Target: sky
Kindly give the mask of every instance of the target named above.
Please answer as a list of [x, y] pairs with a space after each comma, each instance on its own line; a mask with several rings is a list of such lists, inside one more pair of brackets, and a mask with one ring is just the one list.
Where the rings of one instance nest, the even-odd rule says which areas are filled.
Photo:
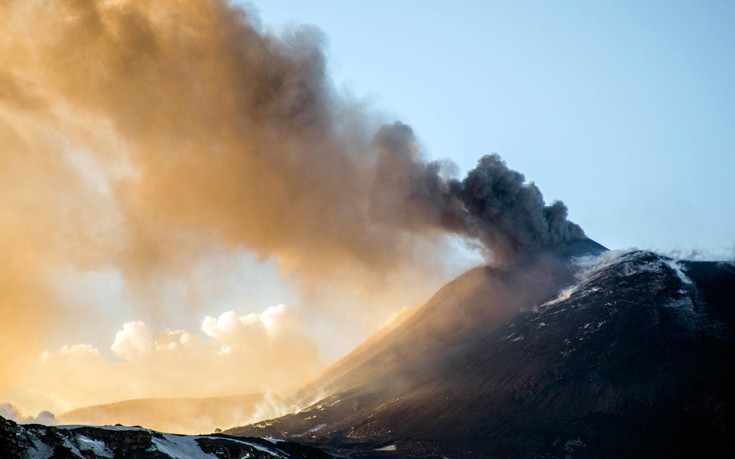
[[428, 153], [435, 158], [452, 158], [464, 171], [472, 168], [480, 155], [495, 152], [539, 186], [547, 200], [560, 199], [570, 208], [570, 219], [580, 224], [590, 237], [611, 248], [637, 247], [665, 251], [700, 251], [714, 257], [731, 257], [735, 248], [735, 129], [735, 29], [735, 5], [729, 1], [649, 1], [645, 2], [377, 1], [306, 2], [276, 1], [254, 3], [265, 27], [277, 30], [305, 23], [317, 26], [325, 34], [331, 73], [338, 86], [413, 127]]
[[[9, 242], [0, 263], [0, 405], [25, 420], [46, 409], [56, 414], [79, 407], [139, 397], [214, 396], [290, 390], [306, 382], [404, 310], [422, 304], [443, 284], [480, 262], [508, 262], [576, 232], [558, 209], [547, 207], [513, 169], [535, 183], [548, 204], [561, 199], [588, 236], [614, 250], [634, 247], [720, 258], [734, 256], [735, 136], [735, 38], [732, 2], [537, 2], [341, 1], [228, 3], [224, 1], [92, 2], [18, 2], [0, 4], [0, 237]], [[497, 200], [506, 217], [494, 220], [470, 211], [468, 185], [450, 181], [469, 172], [499, 178], [526, 200], [522, 212]], [[526, 235], [524, 231], [552, 213], [558, 220], [540, 222], [553, 230]], [[498, 152], [507, 164], [489, 158], [474, 170], [480, 157]]]

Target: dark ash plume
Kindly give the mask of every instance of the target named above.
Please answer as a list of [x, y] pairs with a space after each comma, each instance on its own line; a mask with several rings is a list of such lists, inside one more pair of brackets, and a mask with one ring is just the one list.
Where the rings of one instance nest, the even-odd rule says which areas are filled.
[[544, 250], [559, 248], [573, 240], [586, 237], [583, 230], [577, 225], [567, 220], [567, 207], [559, 200], [546, 207], [540, 190], [533, 182], [525, 183], [524, 175], [508, 168], [498, 154], [482, 156], [477, 165], [461, 183], [453, 182], [451, 187], [452, 193], [460, 199], [469, 215], [469, 224], [474, 227], [477, 236], [489, 250], [506, 257], [531, 254]]
[[509, 169], [498, 154], [482, 156], [476, 167], [461, 181], [445, 177], [442, 173], [442, 165], [435, 162], [422, 162], [412, 130], [403, 123], [382, 126], [376, 137], [375, 143], [380, 152], [373, 204], [380, 210], [374, 213], [381, 219], [399, 220], [403, 226], [413, 230], [429, 227], [439, 227], [446, 231], [478, 239], [495, 261], [508, 262], [545, 250], [555, 250], [576, 239], [585, 238], [584, 232], [579, 226], [567, 220], [567, 207], [559, 200], [547, 206], [539, 189], [533, 182], [527, 184], [522, 173]]

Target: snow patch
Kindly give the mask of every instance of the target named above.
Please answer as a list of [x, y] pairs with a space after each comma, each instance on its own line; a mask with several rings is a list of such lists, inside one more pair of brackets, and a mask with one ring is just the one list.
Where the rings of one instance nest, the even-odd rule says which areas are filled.
[[196, 437], [188, 437], [169, 434], [163, 434], [163, 438], [153, 437], [152, 441], [158, 451], [172, 458], [203, 459], [216, 459], [216, 456], [203, 452], [196, 441]]
[[533, 309], [537, 312], [540, 310], [564, 301], [568, 299], [576, 293], [587, 294], [597, 292], [598, 288], [591, 288], [586, 290], [583, 288], [599, 277], [604, 270], [623, 261], [635, 252], [631, 250], [625, 251], [616, 250], [605, 252], [596, 256], [588, 256], [576, 258], [572, 261], [578, 269], [575, 275], [576, 283], [561, 290], [557, 297]]
[[578, 439], [567, 440], [564, 445], [565, 455], [565, 459], [573, 459], [572, 453], [581, 448], [586, 448], [587, 446], [585, 442], [580, 438], [576, 438]]
[[46, 444], [34, 435], [32, 435], [31, 439], [33, 443], [33, 451], [29, 449], [27, 453], [27, 457], [37, 459], [49, 459], [53, 455], [54, 451], [53, 447]]
[[302, 437], [309, 434], [316, 432], [326, 427], [327, 424], [318, 424], [318, 425], [300, 434], [296, 435], [293, 436], [295, 437]]
[[79, 446], [79, 451], [91, 451], [96, 457], [112, 458], [114, 457], [114, 453], [108, 449], [106, 445], [103, 441], [99, 440], [95, 440], [87, 437], [83, 435], [77, 435], [76, 439]]
[[70, 452], [70, 453], [79, 458], [84, 459], [84, 456], [76, 445], [73, 444], [68, 438], [64, 437], [63, 440], [63, 446], [67, 448]]
[[246, 444], [257, 450], [265, 453], [271, 456], [278, 458], [287, 459], [284, 455], [277, 450], [273, 450], [269, 449], [262, 445], [256, 443], [246, 442], [240, 442]]
[[383, 452], [389, 452], [396, 451], [398, 446], [394, 443], [378, 448], [377, 448], [372, 451]]
[[578, 285], [574, 285], [574, 286], [566, 288], [561, 291], [557, 297], [541, 305], [537, 308], [535, 308], [536, 313], [540, 309], [548, 307], [566, 300], [570, 298], [572, 294], [576, 291]]
[[514, 332], [509, 335], [505, 336], [500, 339], [500, 341], [504, 341], [513, 338], [516, 334], [516, 332]]
[[580, 257], [573, 260], [574, 263], [579, 269], [577, 276], [578, 280], [586, 277], [591, 273], [599, 271], [616, 264], [622, 259], [623, 259], [635, 252], [635, 248], [628, 250], [611, 250], [596, 256], [592, 255], [590, 256]]
[[665, 262], [667, 266], [671, 268], [680, 280], [684, 285], [692, 285], [693, 283], [691, 279], [686, 275], [679, 261], [672, 259], [670, 259]]
[[567, 300], [573, 296], [582, 296], [597, 292], [600, 288], [589, 285], [606, 273], [608, 268], [617, 267], [624, 277], [646, 272], [658, 272], [665, 266], [669, 267], [678, 277], [684, 285], [691, 285], [692, 281], [686, 274], [679, 261], [662, 256], [655, 261], [647, 263], [643, 263], [635, 258], [643, 252], [635, 250], [630, 251], [610, 251], [597, 256], [582, 257], [573, 260], [578, 269], [575, 275], [576, 282], [560, 291], [557, 297], [535, 308], [533, 311], [537, 312], [548, 307]]

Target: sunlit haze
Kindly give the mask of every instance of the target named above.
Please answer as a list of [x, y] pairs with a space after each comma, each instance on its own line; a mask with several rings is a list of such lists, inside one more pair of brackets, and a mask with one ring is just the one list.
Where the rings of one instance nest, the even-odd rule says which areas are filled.
[[[132, 399], [267, 394], [266, 399], [299, 388], [400, 313], [425, 302], [444, 283], [480, 263], [506, 264], [586, 235], [609, 248], [639, 247], [731, 258], [735, 247], [735, 89], [735, 6], [729, 2], [617, 2], [586, 4], [567, 2], [343, 2], [111, 1], [17, 1], [0, 3], [0, 234], [5, 242], [0, 264], [0, 415], [49, 422], [74, 409]], [[492, 179], [515, 193], [513, 202], [479, 194]], [[254, 420], [250, 411], [236, 422]]]

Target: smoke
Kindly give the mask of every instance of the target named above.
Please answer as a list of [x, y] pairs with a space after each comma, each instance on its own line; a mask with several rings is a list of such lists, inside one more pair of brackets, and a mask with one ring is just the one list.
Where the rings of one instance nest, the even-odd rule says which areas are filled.
[[547, 206], [539, 189], [534, 183], [527, 183], [521, 173], [510, 169], [497, 154], [483, 156], [462, 182], [446, 176], [447, 166], [437, 162], [421, 163], [412, 129], [405, 125], [397, 122], [381, 127], [376, 137], [376, 144], [381, 154], [377, 169], [380, 180], [377, 197], [378, 219], [396, 222], [402, 227], [417, 232], [430, 228], [451, 232], [478, 239], [489, 257], [500, 263], [513, 262], [545, 250], [552, 250], [586, 236], [579, 226], [567, 220], [567, 207], [559, 201]]
[[0, 417], [22, 424], [31, 424], [31, 423], [47, 425], [55, 425], [57, 422], [55, 415], [48, 411], [42, 411], [36, 416], [26, 416], [15, 406], [9, 403], [0, 403]]
[[523, 175], [508, 168], [497, 154], [481, 157], [477, 166], [462, 182], [462, 188], [455, 183], [453, 187], [479, 228], [478, 236], [489, 250], [512, 257], [537, 253], [543, 250], [559, 248], [576, 239], [585, 238], [584, 232], [579, 226], [567, 220], [567, 207], [559, 200], [546, 207], [540, 190], [532, 182], [527, 184]]
[[[0, 359], [7, 371], [0, 390], [14, 386], [67, 306], [56, 302], [53, 271], [70, 266], [76, 271], [110, 270], [121, 273], [137, 304], [157, 312], [163, 283], [186, 277], [189, 268], [215, 251], [252, 251], [265, 260], [275, 260], [282, 271], [298, 277], [305, 296], [354, 296], [376, 295], [375, 305], [395, 303], [386, 298], [418, 291], [412, 298], [424, 298], [433, 284], [426, 279], [443, 279], [443, 261], [458, 237], [479, 245], [489, 261], [509, 263], [583, 235], [580, 228], [566, 220], [566, 209], [561, 202], [546, 206], [539, 190], [495, 156], [484, 156], [464, 180], [458, 180], [451, 163], [426, 161], [409, 126], [399, 123], [388, 124], [353, 100], [340, 95], [329, 78], [322, 33], [312, 27], [296, 27], [279, 36], [263, 28], [253, 13], [222, 0], [89, 1], [0, 1], [0, 135], [0, 236], [7, 241], [0, 270]], [[141, 334], [144, 326], [133, 322], [119, 334], [115, 350], [122, 358], [140, 354], [157, 341], [152, 334]], [[343, 315], [372, 315], [344, 305]], [[89, 364], [97, 358], [80, 347]]]
[[[180, 397], [198, 397], [204, 394], [213, 397], [262, 393], [266, 391], [281, 392], [295, 389], [304, 381], [315, 377], [322, 366], [315, 343], [304, 331], [302, 318], [296, 310], [286, 305], [277, 305], [260, 312], [239, 316], [232, 310], [215, 317], [206, 316], [202, 321], [201, 333], [195, 330], [166, 330], [155, 336], [146, 323], [138, 321], [124, 323], [111, 341], [111, 356], [91, 344], [65, 345], [53, 352], [44, 352], [41, 364], [24, 379], [24, 388], [27, 392], [43, 394], [57, 403], [57, 411], [130, 399], [171, 397], [173, 393]], [[157, 418], [152, 412], [150, 422]]]
[[44, 39], [31, 40], [29, 32], [4, 39], [4, 61], [17, 82], [7, 84], [6, 97], [30, 110], [41, 92], [47, 95], [39, 106], [64, 106], [111, 125], [127, 147], [123, 153], [136, 172], [114, 184], [126, 223], [124, 259], [136, 274], [147, 268], [172, 267], [184, 250], [197, 251], [196, 237], [216, 238], [228, 246], [245, 246], [264, 255], [283, 258], [304, 276], [316, 276], [344, 268], [345, 262], [372, 267], [392, 266], [405, 258], [406, 239], [441, 229], [480, 237], [489, 252], [520, 252], [559, 243], [570, 233], [563, 206], [545, 207], [539, 190], [493, 156], [484, 158], [462, 183], [442, 177], [440, 164], [423, 162], [409, 127], [398, 123], [381, 127], [373, 142], [370, 130], [378, 120], [338, 96], [327, 75], [321, 33], [303, 26], [278, 37], [263, 31], [251, 15], [222, 1], [173, 2], [84, 2], [60, 1], [33, 7], [11, 2], [4, 15], [14, 20], [11, 30], [22, 24], [44, 28]]

